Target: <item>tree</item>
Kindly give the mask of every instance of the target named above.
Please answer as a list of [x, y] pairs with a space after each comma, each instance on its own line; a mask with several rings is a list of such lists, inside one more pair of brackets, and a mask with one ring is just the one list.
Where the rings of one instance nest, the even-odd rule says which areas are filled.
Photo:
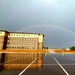
[[44, 49], [50, 49], [48, 47], [44, 47]]
[[75, 46], [71, 46], [70, 49], [71, 50], [75, 50]]

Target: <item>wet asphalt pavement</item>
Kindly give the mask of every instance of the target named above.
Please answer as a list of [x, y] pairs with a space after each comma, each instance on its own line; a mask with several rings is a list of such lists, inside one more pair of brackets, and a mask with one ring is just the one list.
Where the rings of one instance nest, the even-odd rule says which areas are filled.
[[[60, 54], [48, 54], [47, 56], [43, 55], [43, 68], [41, 69], [28, 69], [25, 71], [24, 71], [22, 75], [75, 75], [75, 55], [69, 54], [67, 54], [63, 56]], [[22, 70], [2, 70], [4, 71], [0, 71], [0, 75], [19, 75]]]

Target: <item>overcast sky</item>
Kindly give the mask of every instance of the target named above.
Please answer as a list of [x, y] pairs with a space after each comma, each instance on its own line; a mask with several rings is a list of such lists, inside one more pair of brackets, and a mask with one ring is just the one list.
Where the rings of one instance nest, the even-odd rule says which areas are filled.
[[47, 46], [51, 48], [67, 48], [73, 45], [75, 45], [75, 0], [0, 0], [0, 30], [14, 31], [27, 32], [41, 33], [44, 34], [45, 38], [44, 36], [44, 46]]

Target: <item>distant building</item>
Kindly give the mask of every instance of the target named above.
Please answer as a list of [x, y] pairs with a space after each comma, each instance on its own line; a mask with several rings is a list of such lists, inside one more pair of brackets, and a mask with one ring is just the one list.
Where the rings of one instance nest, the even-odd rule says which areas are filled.
[[12, 32], [4, 31], [0, 30], [0, 49], [4, 49], [13, 50], [26, 50], [24, 49], [29, 50], [34, 50], [43, 49], [43, 44], [44, 40], [43, 42], [44, 35], [43, 34], [35, 33], [28, 33], [16, 32]]
[[66, 50], [70, 50], [68, 47]]

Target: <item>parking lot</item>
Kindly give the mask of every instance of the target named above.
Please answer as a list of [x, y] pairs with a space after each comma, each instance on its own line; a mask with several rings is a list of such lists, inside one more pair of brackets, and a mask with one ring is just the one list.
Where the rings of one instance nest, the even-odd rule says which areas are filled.
[[[75, 55], [73, 54], [66, 54], [63, 56], [60, 54], [50, 54], [46, 55], [43, 55], [43, 68], [41, 69], [28, 69], [28, 68], [21, 74], [24, 75], [34, 75], [32, 74], [37, 75], [51, 75], [49, 74], [54, 75], [75, 75]], [[0, 72], [0, 75], [20, 75], [20, 73], [24, 70], [4, 70]]]

